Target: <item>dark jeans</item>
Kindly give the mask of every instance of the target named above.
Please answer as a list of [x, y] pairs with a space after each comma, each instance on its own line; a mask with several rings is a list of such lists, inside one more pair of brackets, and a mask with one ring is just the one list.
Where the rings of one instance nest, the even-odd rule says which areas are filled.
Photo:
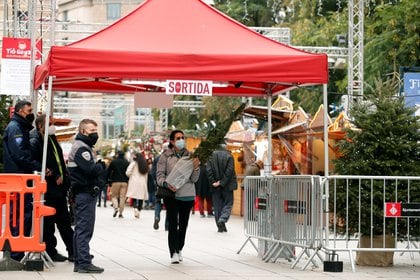
[[74, 246], [75, 266], [81, 267], [85, 267], [91, 264], [90, 248], [89, 243], [93, 235], [95, 221], [96, 211], [96, 202], [97, 198], [91, 194], [87, 193], [78, 193], [75, 197], [74, 213], [75, 223], [74, 242]]
[[185, 242], [185, 238], [189, 219], [191, 210], [194, 204], [194, 201], [184, 201], [173, 199], [164, 199], [165, 204], [167, 213], [168, 225], [168, 244], [171, 258], [174, 253], [178, 253], [183, 249]]
[[103, 204], [105, 208], [106, 206], [107, 198], [107, 194], [108, 186], [106, 185], [101, 187], [100, 186], [100, 190], [98, 196], [98, 206], [102, 205], [101, 204], [101, 199], [103, 199]]
[[216, 188], [212, 189], [212, 199], [215, 218], [216, 223], [219, 222], [226, 222], [229, 220], [231, 213], [233, 205], [233, 191], [226, 190], [223, 188], [218, 187], [220, 188]]
[[54, 256], [57, 252], [56, 248], [57, 244], [57, 240], [55, 236], [55, 225], [57, 225], [57, 228], [64, 243], [68, 252], [68, 255], [73, 255], [73, 238], [74, 232], [71, 226], [71, 220], [67, 205], [67, 200], [65, 196], [61, 196], [49, 197], [46, 194], [45, 201], [45, 205], [52, 207], [56, 210], [55, 215], [49, 216], [44, 217], [44, 221], [43, 238], [46, 245], [46, 251], [50, 256]]
[[[160, 221], [161, 217], [161, 213], [163, 206], [163, 200], [157, 197], [154, 210], [154, 217]], [[168, 218], [166, 214], [165, 217], [165, 230], [168, 230]]]
[[142, 210], [143, 206], [143, 200], [139, 199], [133, 199], [133, 208], [135, 208], [139, 210], [140, 211]]
[[145, 201], [145, 206], [155, 206], [156, 202], [156, 200], [155, 191], [153, 192], [148, 192], [148, 195], [149, 199]]

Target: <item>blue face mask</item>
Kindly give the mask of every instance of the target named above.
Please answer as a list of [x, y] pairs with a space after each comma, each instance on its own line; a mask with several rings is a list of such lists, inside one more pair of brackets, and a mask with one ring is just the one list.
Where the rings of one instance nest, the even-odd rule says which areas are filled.
[[175, 143], [175, 146], [180, 150], [184, 148], [185, 148], [185, 140], [181, 139], [179, 141], [178, 139]]

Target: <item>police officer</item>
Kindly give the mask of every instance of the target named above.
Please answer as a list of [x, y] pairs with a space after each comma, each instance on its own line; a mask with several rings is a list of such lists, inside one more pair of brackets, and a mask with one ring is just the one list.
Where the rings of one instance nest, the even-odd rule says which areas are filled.
[[105, 171], [104, 163], [96, 162], [96, 156], [93, 151], [93, 147], [96, 143], [98, 139], [97, 124], [94, 120], [88, 119], [83, 119], [79, 125], [78, 133], [71, 149], [68, 159], [68, 167], [71, 183], [71, 192], [73, 193], [75, 202], [74, 209], [75, 221], [74, 246], [74, 272], [85, 273], [101, 273], [105, 270], [92, 264], [92, 255], [90, 255], [90, 248], [89, 243], [92, 237], [94, 229], [97, 196], [99, 192], [98, 183], [99, 176]]
[[[16, 173], [31, 174], [35, 171], [41, 171], [41, 164], [31, 159], [31, 149], [30, 144], [29, 131], [33, 128], [32, 123], [34, 120], [34, 115], [32, 112], [32, 104], [28, 101], [23, 100], [17, 102], [15, 106], [15, 110], [13, 115], [3, 134], [3, 155], [4, 173]], [[23, 200], [18, 197], [15, 207], [17, 215], [17, 222], [15, 226], [12, 225], [13, 218], [11, 215], [11, 231], [13, 236], [19, 236], [19, 208], [20, 202], [24, 204], [24, 236], [30, 236], [32, 225], [32, 213], [33, 209], [32, 202], [32, 194], [25, 194]], [[20, 261], [24, 256], [24, 252], [12, 252], [11, 257], [16, 260]], [[12, 216], [13, 211], [11, 211]]]

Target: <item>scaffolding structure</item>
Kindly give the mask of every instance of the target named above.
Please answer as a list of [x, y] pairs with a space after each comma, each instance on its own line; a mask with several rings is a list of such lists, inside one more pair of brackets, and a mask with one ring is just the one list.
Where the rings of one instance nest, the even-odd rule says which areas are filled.
[[[33, 73], [36, 63], [34, 54], [38, 51], [35, 47], [40, 40], [42, 42], [41, 59], [41, 63], [45, 59], [51, 46], [56, 44], [65, 45], [92, 34], [109, 25], [105, 23], [95, 23], [65, 22], [57, 20], [56, 9], [57, 5], [56, 0], [4, 0], [4, 8], [3, 36], [30, 38], [32, 47], [31, 79], [33, 79]], [[347, 60], [348, 72], [348, 86], [349, 106], [358, 99], [363, 96], [363, 34], [364, 0], [348, 0], [349, 19], [348, 28], [348, 47], [314, 47], [300, 46], [294, 47], [307, 51], [317, 53], [326, 53], [332, 62], [337, 61], [338, 58]], [[291, 43], [291, 36], [289, 28], [266, 27], [250, 27], [255, 31], [276, 41], [290, 45]], [[47, 103], [46, 94], [45, 90], [38, 90], [31, 95], [32, 99], [37, 111], [45, 111], [45, 107]], [[162, 123], [161, 129], [166, 130], [168, 113], [166, 108], [161, 111]], [[194, 108], [200, 108], [202, 104], [188, 104]], [[329, 67], [334, 67], [334, 63], [330, 63]], [[175, 106], [181, 106], [181, 104], [175, 104]]]
[[347, 110], [353, 105], [351, 104], [362, 99], [363, 95], [364, 79], [364, 73], [363, 54], [364, 42], [363, 44], [364, 36], [364, 0], [348, 0], [348, 15], [349, 19], [348, 28], [348, 91], [349, 101]]

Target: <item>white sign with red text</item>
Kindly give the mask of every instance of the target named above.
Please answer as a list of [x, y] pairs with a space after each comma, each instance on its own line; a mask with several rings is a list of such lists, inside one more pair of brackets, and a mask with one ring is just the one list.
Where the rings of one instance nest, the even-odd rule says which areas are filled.
[[166, 94], [171, 95], [184, 95], [205, 96], [211, 96], [212, 94], [213, 85], [212, 81], [185, 80], [166, 80]]
[[25, 96], [30, 95], [31, 91], [30, 81], [31, 81], [31, 39], [27, 38], [13, 38], [3, 37], [2, 44], [1, 78], [0, 93], [2, 95], [18, 95]]

